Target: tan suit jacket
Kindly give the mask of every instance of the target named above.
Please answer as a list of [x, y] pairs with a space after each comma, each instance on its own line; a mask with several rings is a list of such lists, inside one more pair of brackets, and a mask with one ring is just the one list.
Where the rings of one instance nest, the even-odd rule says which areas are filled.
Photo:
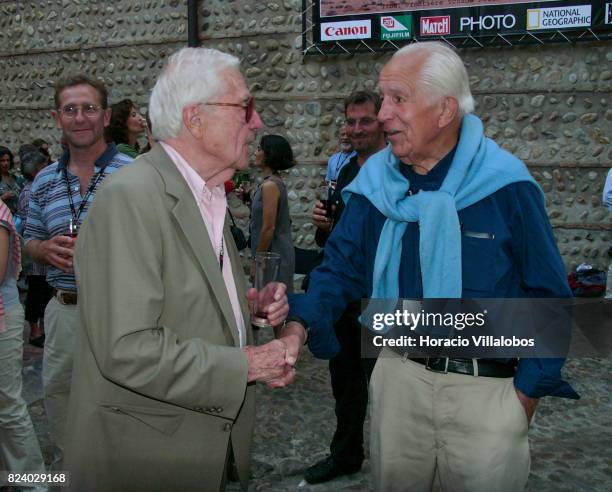
[[[236, 323], [219, 264], [194, 197], [180, 173], [160, 145], [107, 179], [99, 191], [77, 240], [75, 260], [82, 328], [78, 336], [67, 427], [68, 436], [64, 467], [71, 472], [72, 489], [82, 491], [218, 491], [224, 486], [224, 471], [231, 442], [243, 488], [249, 475], [249, 455], [254, 419], [254, 385], [247, 385], [247, 360], [240, 348]], [[240, 260], [226, 220], [224, 236], [247, 329], [247, 343], [252, 343], [244, 277]]]

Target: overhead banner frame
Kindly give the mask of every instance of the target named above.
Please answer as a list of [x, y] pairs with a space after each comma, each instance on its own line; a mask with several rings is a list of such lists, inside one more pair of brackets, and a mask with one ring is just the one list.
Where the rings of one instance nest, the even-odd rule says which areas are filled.
[[431, 40], [440, 40], [456, 48], [507, 46], [602, 41], [612, 40], [612, 1], [592, 0], [542, 0], [537, 2], [526, 0], [382, 0], [375, 2], [370, 0], [302, 0], [302, 50], [304, 55], [329, 55], [396, 51], [404, 45], [413, 42]]

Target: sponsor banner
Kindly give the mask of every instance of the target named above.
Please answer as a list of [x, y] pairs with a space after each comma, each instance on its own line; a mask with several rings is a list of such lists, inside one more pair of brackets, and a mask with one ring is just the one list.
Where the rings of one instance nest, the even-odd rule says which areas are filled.
[[[427, 12], [430, 16], [433, 11], [441, 9], [466, 8], [475, 8], [489, 6], [516, 5], [516, 4], [533, 3], [532, 0], [401, 0], [353, 0], [349, 1], [343, 0], [320, 0], [318, 10], [320, 17], [327, 17], [357, 15], [374, 14], [389, 14], [393, 12], [413, 12], [418, 11]], [[551, 3], [559, 0], [541, 0], [537, 3]]]
[[426, 16], [420, 18], [420, 36], [439, 36], [450, 35], [451, 31], [450, 23], [451, 19], [451, 15], [443, 15], [439, 16]]
[[[425, 41], [444, 37], [455, 38], [470, 37], [491, 39], [497, 35], [513, 35], [507, 42], [520, 44], [529, 42], [533, 37], [516, 39], [517, 34], [530, 32], [553, 35], [555, 31], [562, 30], [570, 34], [572, 30], [579, 33], [589, 28], [595, 32], [612, 33], [612, 0], [600, 1], [590, 0], [560, 0], [521, 2], [483, 2], [475, 0], [470, 2], [442, 2], [427, 10], [414, 7], [414, 2], [402, 3], [404, 9], [390, 9], [389, 13], [380, 15], [370, 11], [364, 12], [358, 17], [339, 18], [336, 22], [325, 22], [333, 19], [315, 18], [320, 24], [320, 41], [325, 42], [333, 41], [366, 39], [407, 42], [413, 39]], [[559, 42], [559, 37], [549, 40]]]
[[436, 11], [434, 16], [430, 12], [418, 15], [418, 30], [416, 34], [418, 38], [423, 40], [446, 36], [471, 35], [493, 35], [498, 32], [503, 33], [517, 32], [525, 29], [525, 7], [521, 5], [503, 5], [505, 6], [482, 8], [466, 8], [441, 11]]
[[480, 32], [485, 31], [489, 31], [496, 32], [514, 30], [517, 28], [517, 16], [513, 13], [509, 13], [487, 14], [461, 16], [459, 20], [459, 32], [463, 33], [476, 31]]
[[321, 23], [320, 31], [321, 35], [321, 41], [355, 40], [356, 39], [368, 39], [372, 37], [372, 28], [370, 19], [364, 19], [366, 20], [345, 21], [341, 22]]
[[412, 38], [412, 15], [392, 15], [388, 16], [380, 16], [380, 40], [407, 40]]
[[526, 26], [526, 30], [540, 30], [573, 28], [584, 27], [590, 27], [592, 22], [591, 9], [591, 5], [579, 5], [575, 6], [569, 6], [550, 8], [541, 8], [527, 9]]

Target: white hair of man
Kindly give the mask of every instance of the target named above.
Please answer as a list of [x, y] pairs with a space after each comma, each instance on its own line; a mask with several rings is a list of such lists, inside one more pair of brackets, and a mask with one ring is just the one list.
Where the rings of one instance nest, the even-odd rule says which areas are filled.
[[240, 62], [236, 57], [214, 49], [200, 48], [183, 48], [171, 56], [155, 84], [150, 98], [149, 111], [153, 135], [156, 140], [163, 140], [177, 137], [183, 125], [182, 112], [186, 106], [207, 102], [222, 93], [224, 86], [221, 76], [225, 71], [233, 69], [238, 70]]
[[427, 88], [431, 97], [453, 97], [457, 99], [461, 116], [474, 112], [474, 100], [470, 90], [468, 74], [463, 62], [456, 52], [443, 43], [435, 41], [411, 43], [395, 53], [392, 58], [404, 56], [419, 57], [426, 57], [419, 74], [420, 88]]

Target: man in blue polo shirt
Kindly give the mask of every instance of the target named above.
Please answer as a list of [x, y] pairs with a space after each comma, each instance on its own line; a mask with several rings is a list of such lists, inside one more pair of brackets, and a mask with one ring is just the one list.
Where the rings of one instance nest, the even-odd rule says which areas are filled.
[[[485, 136], [481, 121], [472, 114], [474, 103], [465, 66], [453, 50], [440, 42], [414, 43], [398, 51], [381, 71], [379, 85], [383, 101], [378, 117], [383, 124], [390, 146], [370, 158], [342, 195], [347, 207], [326, 244], [324, 261], [312, 274], [308, 293], [291, 299], [290, 321], [309, 327], [309, 346], [314, 355], [328, 359], [339, 350], [332, 326], [349, 301], [361, 298], [555, 298], [571, 296], [564, 269], [547, 216], [542, 193], [524, 164]], [[371, 458], [375, 490], [428, 491], [432, 489], [482, 491], [521, 491], [526, 485], [530, 461], [527, 431], [539, 398], [548, 395], [570, 398], [579, 397], [561, 377], [562, 359], [411, 359], [386, 349], [378, 359], [371, 380]]]
[[47, 264], [47, 281], [53, 288], [53, 296], [46, 308], [44, 318], [46, 337], [42, 371], [45, 406], [52, 440], [57, 448], [53, 464], [58, 467], [61, 460], [64, 441], [64, 431], [72, 368], [75, 335], [79, 327], [76, 286], [73, 268], [73, 252], [79, 225], [83, 222], [95, 194], [105, 177], [133, 160], [127, 156], [119, 153], [113, 144], [107, 144], [104, 139], [104, 128], [109, 124], [111, 111], [108, 107], [107, 92], [102, 83], [82, 75], [59, 80], [55, 87], [55, 109], [51, 113], [67, 144], [67, 150], [57, 162], [51, 164], [37, 175], [32, 185], [25, 233], [26, 251], [37, 262]]
[[346, 125], [343, 125], [339, 131], [339, 143], [340, 151], [334, 154], [329, 158], [327, 166], [326, 181], [328, 182], [336, 182], [343, 167], [346, 166], [357, 153], [353, 148], [353, 146], [349, 137]]

